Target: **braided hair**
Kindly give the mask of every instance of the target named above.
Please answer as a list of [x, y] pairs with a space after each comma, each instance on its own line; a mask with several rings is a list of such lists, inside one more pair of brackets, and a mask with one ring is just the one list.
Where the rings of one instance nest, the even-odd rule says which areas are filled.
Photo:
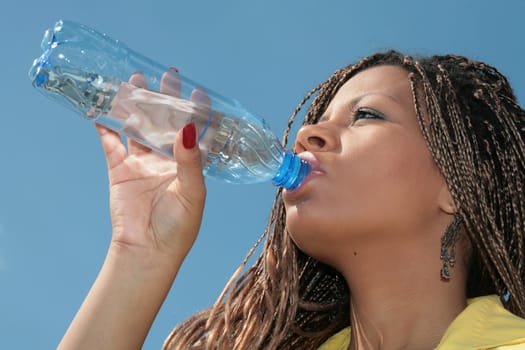
[[[293, 123], [301, 108], [315, 95], [302, 124], [311, 124], [317, 122], [337, 92], [351, 77], [368, 68], [381, 65], [400, 66], [408, 71], [416, 113], [421, 130], [434, 161], [444, 177], [455, 203], [471, 249], [468, 259], [467, 297], [497, 294], [501, 297], [504, 307], [520, 317], [525, 317], [525, 112], [519, 105], [507, 79], [492, 66], [455, 55], [444, 55], [415, 59], [394, 50], [372, 55], [335, 72], [330, 78], [310, 91], [292, 114], [283, 139], [285, 146]], [[350, 293], [342, 276], [336, 271], [299, 251], [286, 231], [286, 212], [278, 189], [267, 228], [256, 245], [266, 238], [262, 254], [251, 267], [244, 271], [248, 259], [254, 252], [254, 247], [232, 277], [214, 306], [195, 315], [174, 329], [165, 342], [165, 349], [315, 349], [334, 333], [349, 325]]]

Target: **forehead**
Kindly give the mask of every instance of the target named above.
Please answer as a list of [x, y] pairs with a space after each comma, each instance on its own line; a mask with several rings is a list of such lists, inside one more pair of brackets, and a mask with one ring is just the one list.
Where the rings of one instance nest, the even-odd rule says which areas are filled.
[[358, 73], [346, 82], [337, 93], [334, 99], [346, 98], [355, 98], [363, 95], [374, 94], [381, 94], [390, 96], [397, 100], [401, 103], [409, 105], [413, 105], [413, 99], [408, 76], [409, 74], [406, 70], [397, 66], [386, 65], [368, 68]]

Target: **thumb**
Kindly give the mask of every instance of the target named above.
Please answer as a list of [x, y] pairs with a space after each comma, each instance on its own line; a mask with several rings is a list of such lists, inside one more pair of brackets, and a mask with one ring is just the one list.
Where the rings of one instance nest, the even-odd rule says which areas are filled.
[[177, 164], [177, 176], [182, 183], [191, 187], [199, 185], [204, 182], [202, 171], [202, 162], [200, 150], [197, 144], [197, 137], [195, 125], [193, 122], [188, 124], [178, 132], [174, 146], [174, 154]]

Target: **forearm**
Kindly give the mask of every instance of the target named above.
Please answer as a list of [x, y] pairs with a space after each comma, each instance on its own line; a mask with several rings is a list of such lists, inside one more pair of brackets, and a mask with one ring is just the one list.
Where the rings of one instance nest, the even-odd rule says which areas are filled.
[[140, 349], [155, 317], [167, 294], [184, 257], [173, 257], [169, 259], [164, 256], [156, 256], [154, 252], [145, 252], [140, 250], [116, 245], [111, 246], [103, 266], [95, 282], [61, 342], [58, 349]]

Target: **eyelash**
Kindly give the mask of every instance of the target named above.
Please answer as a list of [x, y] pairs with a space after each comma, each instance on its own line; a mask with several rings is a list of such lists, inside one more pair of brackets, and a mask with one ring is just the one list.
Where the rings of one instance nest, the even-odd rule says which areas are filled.
[[[387, 119], [385, 115], [375, 110], [368, 108], [357, 108], [356, 110], [351, 113], [351, 125], [355, 124], [358, 121], [362, 119], [376, 119], [383, 120]], [[318, 122], [319, 123], [328, 121], [328, 118], [322, 117], [321, 117]], [[365, 116], [370, 116], [368, 117], [363, 117]]]
[[[358, 108], [353, 114], [352, 124], [356, 123], [358, 120], [365, 119], [378, 119], [382, 120], [386, 119], [384, 115], [381, 113], [377, 111], [367, 108]], [[369, 117], [364, 117], [367, 116]]]

